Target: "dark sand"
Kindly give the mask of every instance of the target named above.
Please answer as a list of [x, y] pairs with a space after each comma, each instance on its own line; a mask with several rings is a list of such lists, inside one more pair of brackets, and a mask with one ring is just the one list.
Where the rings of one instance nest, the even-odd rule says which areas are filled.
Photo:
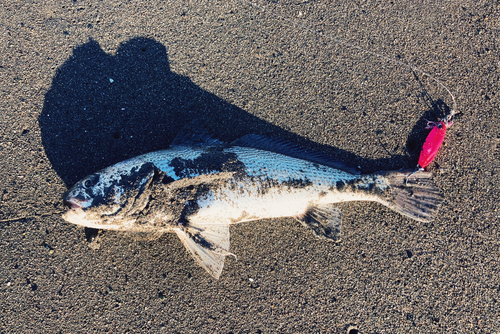
[[431, 168], [445, 199], [438, 218], [431, 223], [418, 223], [374, 203], [343, 203], [343, 240], [339, 245], [319, 240], [292, 219], [261, 221], [232, 227], [231, 249], [239, 259], [228, 258], [219, 282], [197, 266], [174, 235], [150, 236], [103, 231], [95, 233], [62, 221], [62, 193], [77, 180], [94, 171], [134, 155], [167, 147], [181, 127], [196, 117], [218, 138], [229, 141], [251, 132], [285, 138], [359, 166], [363, 172], [414, 167], [426, 135], [425, 122], [442, 117], [453, 104], [446, 90], [419, 73], [345, 46], [238, 1], [173, 2], [79, 1], [32, 2], [11, 0], [0, 3], [0, 158], [0, 333], [85, 333], [89, 332], [214, 333], [346, 333], [351, 325], [362, 333], [495, 333], [500, 331], [499, 132], [499, 5], [493, 1], [362, 2], [298, 1], [273, 10], [334, 37], [412, 64], [440, 79], [456, 96], [460, 114]]

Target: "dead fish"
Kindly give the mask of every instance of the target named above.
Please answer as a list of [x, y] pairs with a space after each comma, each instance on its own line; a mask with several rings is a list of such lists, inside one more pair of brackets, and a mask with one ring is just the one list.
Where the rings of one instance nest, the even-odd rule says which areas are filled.
[[341, 232], [341, 215], [335, 204], [346, 201], [374, 201], [418, 221], [431, 221], [437, 212], [443, 197], [432, 181], [431, 173], [420, 172], [406, 185], [407, 171], [386, 171], [364, 175], [322, 153], [303, 148], [291, 143], [256, 135], [248, 135], [228, 145], [210, 137], [205, 133], [187, 129], [179, 134], [169, 149], [145, 154], [119, 163], [88, 176], [74, 185], [64, 196], [64, 203], [71, 208], [62, 216], [67, 222], [91, 228], [143, 232], [175, 232], [197, 263], [216, 279], [220, 277], [226, 256], [235, 254], [230, 253], [229, 225], [267, 218], [294, 217], [317, 236], [338, 242]]

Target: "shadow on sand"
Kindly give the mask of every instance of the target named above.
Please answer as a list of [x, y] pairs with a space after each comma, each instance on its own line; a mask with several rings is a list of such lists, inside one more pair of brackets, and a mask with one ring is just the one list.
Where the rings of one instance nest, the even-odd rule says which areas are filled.
[[432, 119], [436, 109], [434, 103], [415, 126], [407, 144], [410, 156], [398, 156], [369, 162], [349, 152], [317, 144], [253, 116], [195, 85], [189, 78], [171, 72], [166, 47], [150, 38], [134, 38], [120, 45], [115, 56], [104, 52], [96, 41], [91, 41], [75, 48], [73, 55], [58, 69], [51, 86], [45, 97], [43, 110], [39, 118], [44, 148], [56, 172], [68, 186], [91, 173], [115, 163], [140, 154], [166, 148], [184, 125], [194, 119], [200, 120], [215, 137], [228, 142], [249, 133], [263, 134], [286, 139], [308, 147], [326, 152], [340, 160], [371, 167], [369, 171], [384, 169], [412, 168], [418, 157], [418, 152], [426, 135], [422, 130], [425, 124], [424, 118]]

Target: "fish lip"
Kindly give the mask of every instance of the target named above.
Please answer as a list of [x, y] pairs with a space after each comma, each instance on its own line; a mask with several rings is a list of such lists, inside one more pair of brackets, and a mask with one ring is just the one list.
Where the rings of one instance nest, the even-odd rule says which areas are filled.
[[90, 205], [90, 201], [80, 200], [76, 198], [70, 197], [68, 199], [68, 197], [63, 200], [63, 203], [71, 209], [73, 210], [82, 209], [87, 207]]
[[76, 199], [70, 198], [65, 198], [63, 201], [64, 205], [65, 205], [71, 209], [78, 209], [82, 207], [76, 201]]

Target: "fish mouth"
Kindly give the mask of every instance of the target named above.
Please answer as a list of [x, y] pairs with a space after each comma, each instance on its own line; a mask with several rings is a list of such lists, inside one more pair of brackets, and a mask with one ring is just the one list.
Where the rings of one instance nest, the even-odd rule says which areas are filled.
[[68, 197], [70, 198], [65, 198], [63, 201], [64, 205], [65, 205], [71, 209], [75, 210], [80, 209], [86, 208], [86, 207], [90, 206], [90, 201], [83, 201], [76, 198]]
[[81, 208], [81, 207], [77, 201], [78, 200], [70, 198], [68, 199], [64, 199], [63, 201], [64, 205], [71, 209], [76, 209]]

